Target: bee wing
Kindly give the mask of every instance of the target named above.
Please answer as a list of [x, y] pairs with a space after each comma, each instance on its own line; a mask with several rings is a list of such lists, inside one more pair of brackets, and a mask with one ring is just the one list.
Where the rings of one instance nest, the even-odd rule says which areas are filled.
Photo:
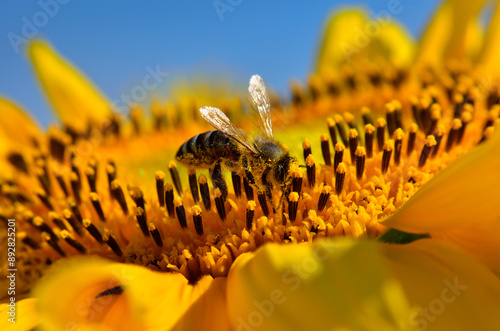
[[215, 107], [203, 107], [199, 109], [199, 111], [202, 117], [209, 123], [218, 130], [237, 141], [246, 148], [253, 153], [257, 154], [256, 150], [247, 140], [243, 135], [234, 125], [226, 115], [219, 109]]
[[248, 90], [253, 104], [258, 113], [259, 113], [261, 122], [259, 123], [263, 132], [268, 139], [274, 139], [273, 134], [271, 116], [271, 108], [268, 94], [267, 89], [262, 78], [258, 75], [253, 75], [250, 80]]

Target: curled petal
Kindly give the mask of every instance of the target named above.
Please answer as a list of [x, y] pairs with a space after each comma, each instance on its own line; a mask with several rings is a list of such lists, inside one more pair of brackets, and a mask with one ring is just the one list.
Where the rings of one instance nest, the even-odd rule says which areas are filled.
[[193, 328], [216, 329], [227, 329], [228, 325], [225, 311], [220, 309], [206, 310], [208, 306], [225, 307], [225, 279], [206, 277], [200, 280], [195, 286], [189, 285], [185, 277], [179, 274], [157, 273], [143, 267], [133, 265], [113, 263], [100, 259], [87, 257], [63, 261], [56, 265], [35, 289], [34, 296], [39, 298], [39, 310], [42, 326], [48, 329], [57, 329], [102, 326], [112, 329], [145, 329], [149, 330]]

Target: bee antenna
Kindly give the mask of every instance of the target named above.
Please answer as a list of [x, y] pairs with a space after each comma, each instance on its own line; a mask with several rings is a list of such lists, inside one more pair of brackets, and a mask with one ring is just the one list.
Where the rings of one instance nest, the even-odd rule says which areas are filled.
[[302, 168], [307, 168], [307, 166], [305, 165], [299, 164], [301, 165], [297, 165]]

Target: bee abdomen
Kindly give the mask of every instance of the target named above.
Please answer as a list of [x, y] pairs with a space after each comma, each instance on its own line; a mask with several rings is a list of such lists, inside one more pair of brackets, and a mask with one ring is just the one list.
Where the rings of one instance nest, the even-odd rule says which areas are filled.
[[213, 165], [217, 160], [222, 159], [235, 161], [239, 160], [241, 153], [237, 142], [223, 133], [217, 130], [214, 130], [199, 134], [187, 140], [179, 149], [176, 155], [176, 159], [181, 163], [187, 166], [197, 166], [201, 167]]

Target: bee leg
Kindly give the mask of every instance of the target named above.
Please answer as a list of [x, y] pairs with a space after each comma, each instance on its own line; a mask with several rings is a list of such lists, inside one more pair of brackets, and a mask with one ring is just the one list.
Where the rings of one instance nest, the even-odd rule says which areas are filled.
[[276, 213], [276, 209], [273, 202], [272, 193], [272, 185], [267, 179], [267, 175], [269, 171], [269, 170], [264, 171], [264, 172], [262, 176], [262, 183], [265, 188], [265, 193], [268, 200], [271, 204], [273, 209], [273, 213]]
[[242, 168], [244, 169], [246, 177], [248, 180], [249, 184], [250, 184], [253, 186], [255, 186], [255, 180], [253, 175], [251, 172], [249, 167], [247, 158], [244, 155], [242, 158]]
[[228, 190], [227, 185], [224, 179], [221, 168], [221, 160], [217, 161], [213, 168], [210, 172], [212, 180], [214, 187], [219, 188], [222, 194], [223, 200], [225, 201], [227, 197], [228, 193]]

